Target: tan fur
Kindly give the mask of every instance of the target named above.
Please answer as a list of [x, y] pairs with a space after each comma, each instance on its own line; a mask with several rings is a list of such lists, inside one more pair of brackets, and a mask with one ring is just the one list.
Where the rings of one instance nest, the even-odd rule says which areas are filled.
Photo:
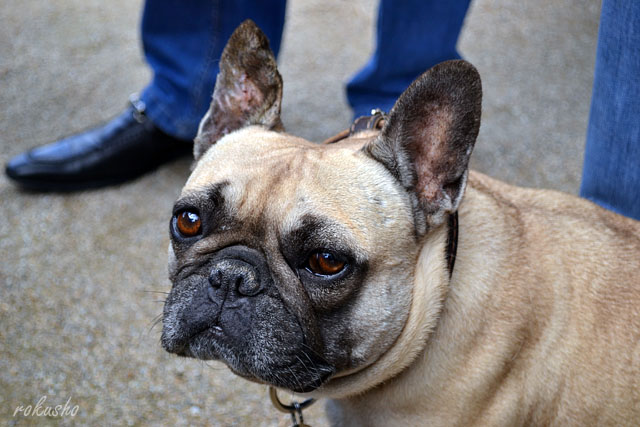
[[[557, 192], [512, 187], [476, 172], [470, 172], [466, 192], [459, 209], [459, 252], [451, 281], [445, 263], [446, 225], [430, 231], [424, 239], [412, 246], [411, 209], [396, 192], [401, 191], [381, 165], [366, 156], [358, 149], [373, 137], [369, 132], [332, 146], [319, 146], [297, 138], [254, 126], [227, 135], [205, 153], [185, 187], [184, 194], [227, 179], [231, 184], [225, 195], [244, 221], [272, 221], [275, 232], [291, 226], [302, 213], [320, 211], [347, 224], [355, 242], [370, 255], [381, 282], [397, 281], [397, 299], [389, 301], [372, 285], [366, 286], [357, 318], [369, 325], [372, 342], [364, 341], [360, 350], [371, 355], [365, 367], [339, 374], [312, 395], [333, 399], [329, 406], [334, 422], [346, 425], [446, 425], [635, 425], [640, 419], [640, 223], [607, 211], [587, 201]], [[390, 313], [406, 312], [405, 316], [385, 318], [380, 307], [370, 307], [375, 300], [391, 306]], [[396, 259], [410, 259], [417, 266], [415, 271], [398, 271]], [[373, 199], [380, 190], [388, 197], [383, 201]], [[381, 207], [380, 203], [396, 204], [392, 210]], [[377, 330], [382, 324], [389, 331]]]
[[[435, 334], [428, 342], [414, 342], [423, 351], [412, 366], [384, 385], [341, 402], [345, 425], [571, 425], [637, 425], [640, 415], [640, 224], [605, 210], [584, 200], [557, 192], [516, 188], [472, 171], [460, 211], [460, 230], [458, 259]], [[427, 280], [416, 276], [416, 295]]]

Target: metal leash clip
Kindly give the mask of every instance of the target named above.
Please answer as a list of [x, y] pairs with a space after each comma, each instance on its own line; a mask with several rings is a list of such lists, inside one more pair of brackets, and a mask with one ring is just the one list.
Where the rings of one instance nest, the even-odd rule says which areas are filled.
[[289, 406], [284, 404], [278, 399], [276, 388], [269, 386], [269, 393], [272, 404], [281, 412], [291, 414], [293, 424], [292, 427], [310, 427], [309, 425], [305, 424], [303, 419], [302, 410], [315, 403], [315, 398], [310, 398], [302, 402], [293, 401]]

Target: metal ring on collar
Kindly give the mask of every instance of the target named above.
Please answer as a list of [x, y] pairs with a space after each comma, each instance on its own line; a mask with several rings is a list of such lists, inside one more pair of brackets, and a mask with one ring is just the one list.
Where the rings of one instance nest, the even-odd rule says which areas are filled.
[[302, 402], [293, 402], [289, 405], [283, 404], [279, 399], [277, 395], [277, 389], [271, 386], [269, 388], [269, 393], [271, 401], [275, 408], [284, 413], [293, 413], [298, 412], [310, 406], [315, 402], [315, 398], [310, 398]]

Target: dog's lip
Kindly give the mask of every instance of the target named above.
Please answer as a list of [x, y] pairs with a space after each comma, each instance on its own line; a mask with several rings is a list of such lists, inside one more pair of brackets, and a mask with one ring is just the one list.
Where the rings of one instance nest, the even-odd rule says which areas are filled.
[[170, 352], [185, 357], [189, 357], [200, 358], [190, 349], [192, 342], [200, 336], [206, 334], [213, 339], [218, 339], [224, 337], [224, 331], [222, 327], [218, 325], [214, 325], [194, 333], [182, 339], [178, 342], [172, 344], [172, 348], [164, 348]]
[[[225, 335], [223, 328], [217, 325], [215, 325], [198, 332], [189, 337], [185, 342], [183, 349], [184, 355], [200, 360], [215, 360], [219, 359], [220, 355], [217, 348], [216, 343], [220, 344]], [[194, 351], [193, 344], [194, 346], [196, 340], [201, 337], [211, 343], [213, 346], [214, 353], [203, 355], [201, 351]]]
[[[223, 328], [219, 325], [212, 325], [204, 329], [194, 333], [180, 342], [179, 346], [175, 346], [170, 352], [182, 357], [194, 358], [200, 360], [223, 360], [234, 373], [246, 379], [260, 384], [271, 385], [278, 387], [286, 387], [297, 393], [309, 393], [314, 391], [321, 387], [334, 377], [335, 368], [327, 369], [323, 376], [302, 384], [294, 384], [295, 387], [291, 387], [291, 384], [284, 385], [280, 385], [261, 377], [254, 372], [250, 371], [244, 372], [236, 368], [225, 359], [224, 354], [219, 346], [225, 347], [224, 340], [226, 335]], [[205, 340], [213, 345], [208, 352], [198, 345], [199, 340]], [[281, 367], [275, 366], [284, 371], [288, 364]]]
[[330, 382], [331, 380], [345, 377], [356, 374], [360, 372], [365, 370], [376, 363], [382, 355], [377, 358], [373, 360], [369, 363], [367, 363], [361, 366], [356, 367], [339, 372], [336, 373], [329, 378], [328, 378], [326, 382]]
[[185, 341], [186, 345], [189, 345], [193, 340], [202, 335], [206, 334], [211, 336], [212, 334], [213, 338], [220, 338], [224, 333], [223, 327], [217, 325], [213, 325], [195, 333], [188, 337]]

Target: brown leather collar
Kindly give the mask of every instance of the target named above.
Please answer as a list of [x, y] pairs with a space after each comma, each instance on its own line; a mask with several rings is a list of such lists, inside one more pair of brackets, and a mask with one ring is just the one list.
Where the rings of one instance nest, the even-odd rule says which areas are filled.
[[[365, 130], [381, 130], [387, 119], [387, 115], [380, 110], [375, 109], [370, 116], [362, 116], [354, 120], [354, 121], [348, 130], [345, 130], [323, 141], [322, 144], [331, 144], [336, 143], [352, 135]], [[458, 212], [456, 211], [448, 216], [448, 233], [446, 254], [445, 255], [450, 278], [451, 278], [456, 259], [458, 239]]]
[[384, 125], [387, 116], [381, 110], [377, 110], [372, 110], [372, 114], [369, 116], [362, 116], [355, 119], [350, 128], [339, 133], [323, 141], [322, 144], [332, 144], [340, 141], [359, 132], [366, 130], [381, 130]]

